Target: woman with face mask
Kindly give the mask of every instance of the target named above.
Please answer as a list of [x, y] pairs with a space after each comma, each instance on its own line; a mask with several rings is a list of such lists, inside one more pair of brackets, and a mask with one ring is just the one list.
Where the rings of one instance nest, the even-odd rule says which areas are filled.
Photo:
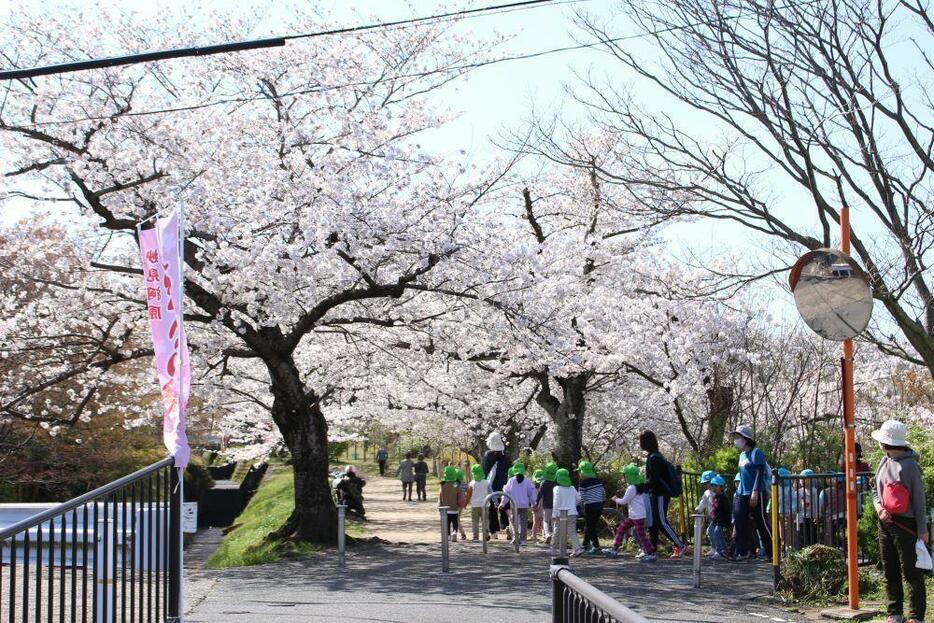
[[734, 443], [740, 451], [738, 464], [740, 478], [734, 498], [733, 516], [736, 533], [736, 543], [735, 560], [744, 560], [750, 557], [749, 545], [754, 525], [766, 559], [772, 547], [772, 537], [766, 512], [768, 501], [768, 465], [763, 451], [757, 447], [752, 429], [749, 425], [742, 424], [733, 431]]

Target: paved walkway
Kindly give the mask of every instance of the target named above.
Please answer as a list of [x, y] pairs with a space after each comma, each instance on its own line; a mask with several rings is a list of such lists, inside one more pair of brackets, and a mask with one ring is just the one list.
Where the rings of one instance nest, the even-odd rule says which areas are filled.
[[376, 537], [392, 543], [437, 543], [440, 530], [440, 520], [437, 508], [438, 491], [437, 484], [428, 483], [427, 501], [403, 501], [401, 483], [397, 478], [363, 475], [368, 480], [364, 492], [364, 502], [367, 514], [367, 521], [365, 525], [365, 535]]
[[[506, 540], [490, 541], [488, 555], [483, 556], [480, 542], [451, 543], [451, 574], [441, 574], [436, 485], [429, 489], [427, 502], [402, 501], [399, 480], [370, 476], [364, 493], [367, 510], [366, 535], [380, 538], [380, 543], [362, 543], [349, 548], [346, 569], [338, 568], [335, 551], [325, 551], [308, 559], [284, 561], [268, 565], [218, 571], [200, 569], [197, 542], [190, 557], [187, 597], [189, 623], [234, 623], [258, 621], [397, 622], [415, 623], [478, 622], [530, 623], [550, 620], [549, 549], [532, 544], [516, 555]], [[763, 563], [705, 563], [702, 591], [693, 590], [690, 560], [663, 560], [647, 566], [627, 557], [609, 561], [601, 557], [572, 559], [574, 572], [651, 620], [687, 623], [770, 621], [777, 623], [806, 620], [754, 599], [769, 594], [771, 568]], [[216, 540], [215, 533], [202, 538]]]
[[[189, 623], [236, 623], [252, 621], [366, 621], [426, 623], [503, 621], [509, 623], [543, 622], [549, 620], [548, 551], [534, 545], [517, 555], [503, 542], [491, 544], [490, 553], [484, 558], [477, 543], [452, 543], [451, 574], [441, 574], [438, 545], [364, 545], [349, 549], [346, 569], [337, 568], [335, 554], [328, 552], [306, 560], [285, 561], [271, 565], [213, 572], [193, 571], [190, 578], [195, 586], [210, 582], [210, 588], [190, 610]], [[573, 561], [574, 572], [653, 621], [694, 622], [804, 621], [799, 617], [753, 599], [768, 593], [771, 568], [761, 563], [705, 563], [704, 590], [692, 590], [690, 561], [660, 561], [650, 566], [627, 559], [579, 558]]]

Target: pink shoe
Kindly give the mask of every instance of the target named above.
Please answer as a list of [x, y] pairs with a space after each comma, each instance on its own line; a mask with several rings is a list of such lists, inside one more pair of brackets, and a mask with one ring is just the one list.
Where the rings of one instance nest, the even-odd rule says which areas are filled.
[[684, 549], [675, 547], [672, 551], [671, 556], [670, 554], [670, 559], [677, 559], [682, 557], [684, 553]]

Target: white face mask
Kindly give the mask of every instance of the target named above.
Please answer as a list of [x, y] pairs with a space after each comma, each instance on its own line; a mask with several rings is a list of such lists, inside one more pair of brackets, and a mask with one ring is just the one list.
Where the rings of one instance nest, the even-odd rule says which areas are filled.
[[746, 442], [742, 438], [738, 438], [733, 441], [735, 445], [738, 449], [743, 450], [746, 446]]

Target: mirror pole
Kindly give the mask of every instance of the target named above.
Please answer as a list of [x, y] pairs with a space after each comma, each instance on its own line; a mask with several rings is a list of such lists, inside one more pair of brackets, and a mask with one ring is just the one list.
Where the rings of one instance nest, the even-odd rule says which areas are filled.
[[[858, 519], [855, 462], [854, 370], [854, 346], [852, 338], [843, 342], [842, 379], [844, 422], [844, 451], [846, 498], [847, 554], [848, 606], [855, 611], [859, 606], [859, 588], [857, 546], [857, 529]], [[841, 251], [849, 256], [850, 250], [850, 230], [849, 207], [844, 202], [840, 214], [841, 238]]]

